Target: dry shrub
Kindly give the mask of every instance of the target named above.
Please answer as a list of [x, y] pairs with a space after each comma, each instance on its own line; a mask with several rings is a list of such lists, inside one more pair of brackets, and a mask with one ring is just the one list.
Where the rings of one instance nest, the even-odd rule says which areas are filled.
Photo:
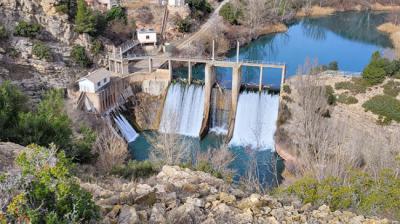
[[105, 35], [108, 39], [110, 39], [113, 43], [117, 45], [121, 44], [132, 37], [134, 30], [131, 29], [124, 21], [120, 20], [114, 20], [109, 23], [106, 30]]
[[128, 157], [128, 153], [129, 154], [127, 145], [123, 139], [114, 132], [107, 126], [99, 135], [95, 143], [93, 148], [94, 152], [98, 155], [95, 166], [99, 172], [104, 173], [108, 173], [116, 166], [122, 165]]
[[230, 164], [234, 161], [235, 157], [231, 151], [230, 152], [229, 147], [227, 144], [223, 144], [221, 147], [217, 148], [210, 148], [205, 152], [198, 152], [196, 156], [196, 163], [198, 164], [202, 162], [205, 162], [211, 166], [213, 170], [225, 175], [230, 175], [234, 172], [229, 167]]
[[177, 165], [187, 161], [189, 159], [190, 151], [188, 139], [178, 135], [174, 134], [161, 133], [153, 136], [147, 136], [147, 138], [151, 146], [152, 146], [150, 154], [150, 159], [152, 162], [159, 163], [165, 165]]

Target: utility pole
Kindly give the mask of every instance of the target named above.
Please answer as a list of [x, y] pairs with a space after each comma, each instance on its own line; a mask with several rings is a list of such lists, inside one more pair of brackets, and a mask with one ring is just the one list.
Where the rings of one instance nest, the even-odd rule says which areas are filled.
[[236, 57], [237, 61], [235, 62], [239, 63], [239, 59], [240, 49], [240, 45], [238, 40], [237, 42], [237, 56]]

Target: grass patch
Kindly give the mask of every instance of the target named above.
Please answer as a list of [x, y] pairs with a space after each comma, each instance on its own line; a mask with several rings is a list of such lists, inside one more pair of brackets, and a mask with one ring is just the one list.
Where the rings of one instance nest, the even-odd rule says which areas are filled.
[[400, 82], [396, 82], [392, 80], [390, 80], [383, 86], [385, 94], [393, 97], [397, 97], [400, 92]]
[[141, 161], [131, 160], [126, 165], [114, 167], [111, 172], [111, 174], [117, 175], [127, 179], [130, 179], [145, 178], [155, 174], [159, 171], [158, 167], [154, 164], [147, 160], [145, 161]]
[[369, 85], [368, 84], [364, 79], [360, 78], [356, 77], [358, 78], [352, 78], [352, 80], [350, 81], [346, 81], [335, 83], [335, 89], [340, 90], [348, 90], [352, 93], [354, 94], [365, 93]]
[[341, 93], [343, 94], [338, 95], [336, 101], [343, 104], [354, 104], [358, 103], [357, 97], [356, 99], [354, 96], [350, 96], [346, 93]]
[[288, 94], [291, 94], [291, 89], [289, 85], [285, 84], [284, 83], [283, 87], [282, 87], [284, 92]]
[[365, 109], [365, 111], [370, 111], [375, 114], [380, 116], [381, 120], [385, 121], [385, 123], [389, 122], [393, 120], [397, 122], [400, 122], [400, 101], [390, 96], [386, 95], [378, 95], [373, 97], [367, 101], [362, 105]]

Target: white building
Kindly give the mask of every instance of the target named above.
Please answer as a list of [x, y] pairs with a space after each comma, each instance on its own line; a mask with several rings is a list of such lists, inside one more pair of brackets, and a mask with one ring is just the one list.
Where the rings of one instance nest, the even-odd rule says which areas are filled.
[[168, 5], [171, 6], [176, 7], [180, 7], [185, 5], [185, 0], [168, 0]]
[[137, 38], [140, 44], [152, 44], [156, 45], [157, 43], [157, 34], [155, 30], [153, 29], [138, 29], [137, 32]]
[[115, 6], [119, 6], [119, 0], [85, 0], [88, 5], [96, 9], [104, 10], [108, 10]]
[[110, 82], [111, 75], [112, 73], [104, 68], [102, 68], [91, 72], [89, 72], [89, 74], [83, 77], [78, 81], [79, 83], [79, 90], [82, 92], [91, 93], [95, 93], [99, 90], [103, 88], [105, 86]]

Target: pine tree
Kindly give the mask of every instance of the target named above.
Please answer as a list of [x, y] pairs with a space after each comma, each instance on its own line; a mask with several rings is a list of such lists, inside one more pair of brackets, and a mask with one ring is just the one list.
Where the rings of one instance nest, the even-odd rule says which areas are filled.
[[93, 33], [96, 31], [95, 26], [96, 28], [95, 17], [92, 11], [87, 7], [85, 1], [83, 0], [77, 0], [77, 11], [75, 19], [75, 23], [76, 27], [75, 28], [76, 32], [81, 33]]

